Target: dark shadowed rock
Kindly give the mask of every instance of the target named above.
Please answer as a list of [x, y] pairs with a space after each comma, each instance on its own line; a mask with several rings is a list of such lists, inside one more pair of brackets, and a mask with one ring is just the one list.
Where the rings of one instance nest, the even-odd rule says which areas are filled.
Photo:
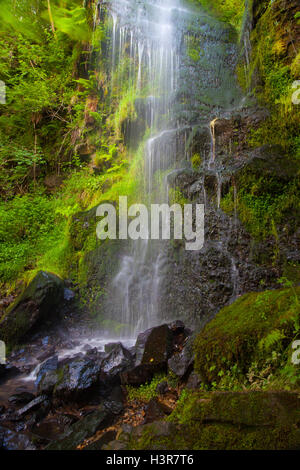
[[9, 403], [18, 404], [26, 404], [30, 402], [35, 399], [35, 395], [29, 392], [24, 391], [13, 395], [8, 399]]
[[52, 320], [59, 304], [63, 299], [63, 294], [64, 290], [63, 281], [58, 277], [51, 273], [40, 271], [30, 283], [24, 291], [8, 309], [0, 324], [1, 335], [1, 339], [10, 344], [17, 344], [19, 340], [25, 336], [35, 325], [41, 322]]
[[171, 330], [169, 328], [167, 324], [149, 329], [138, 336], [136, 343], [136, 359], [135, 366], [144, 365], [162, 365], [166, 363], [172, 352], [172, 343], [173, 339]]
[[141, 385], [152, 380], [153, 376], [158, 372], [162, 371], [162, 367], [160, 364], [156, 365], [146, 364], [144, 365], [142, 364], [120, 374], [121, 382], [124, 385]]
[[185, 347], [182, 351], [176, 354], [170, 358], [168, 362], [168, 366], [169, 370], [175, 374], [176, 376], [181, 378], [186, 374], [190, 367], [193, 363], [193, 357], [192, 357], [187, 353]]
[[164, 406], [155, 398], [154, 398], [149, 401], [147, 405], [146, 404], [145, 413], [144, 424], [151, 423], [160, 419], [163, 419], [166, 415], [171, 413], [172, 410], [168, 409]]
[[185, 327], [184, 323], [180, 320], [176, 320], [168, 325], [170, 329], [173, 333], [175, 335], [180, 334], [178, 333], [183, 333], [185, 329]]
[[135, 348], [136, 354], [135, 365], [133, 368], [121, 373], [120, 375], [122, 384], [139, 385], [143, 384], [151, 380], [155, 373], [166, 370], [167, 366], [167, 361], [172, 353], [173, 347], [173, 333], [167, 324], [149, 329], [138, 336]]
[[199, 389], [201, 384], [203, 381], [199, 375], [195, 372], [193, 371], [190, 375], [187, 382], [186, 386], [188, 389], [195, 390]]
[[35, 383], [36, 386], [40, 386], [39, 385], [42, 379], [48, 372], [52, 371], [56, 371], [58, 367], [58, 357], [59, 356], [55, 355], [44, 361], [37, 369], [37, 377]]
[[116, 431], [107, 431], [96, 441], [90, 444], [83, 449], [83, 450], [90, 451], [94, 451], [101, 450], [103, 446], [114, 440], [115, 440], [117, 433]]
[[159, 383], [156, 388], [156, 392], [160, 394], [161, 395], [163, 395], [167, 393], [169, 389], [168, 382], [166, 381], [162, 381], [164, 382]]
[[98, 431], [108, 426], [113, 422], [114, 416], [110, 414], [110, 413], [105, 406], [101, 405], [98, 410], [90, 414], [70, 427], [68, 431], [58, 440], [53, 442], [47, 446], [45, 450], [74, 450], [86, 439], [94, 435]]
[[13, 450], [13, 451], [20, 450], [36, 450], [36, 448], [27, 435], [15, 432], [1, 426], [0, 429], [0, 450], [8, 450], [6, 451]]
[[4, 364], [0, 364], [0, 378], [5, 375], [6, 371], [6, 368]]

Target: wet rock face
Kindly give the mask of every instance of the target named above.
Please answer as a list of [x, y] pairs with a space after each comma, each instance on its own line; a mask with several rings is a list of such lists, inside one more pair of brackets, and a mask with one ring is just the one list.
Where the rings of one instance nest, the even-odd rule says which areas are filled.
[[[285, 264], [290, 261], [299, 262], [299, 251], [295, 248], [299, 241], [299, 229], [297, 233], [297, 216], [290, 214], [282, 227], [277, 227], [278, 239], [272, 235], [264, 239], [259, 240], [250, 234], [239, 220], [238, 195], [248, 177], [258, 182], [262, 176], [280, 187], [290, 184], [298, 170], [279, 146], [263, 146], [253, 150], [249, 145], [248, 138], [251, 129], [257, 129], [268, 115], [267, 111], [256, 107], [251, 107], [229, 112], [219, 113], [219, 118], [215, 119], [211, 130], [214, 134], [214, 159], [213, 161], [212, 137], [207, 124], [206, 133], [195, 129], [192, 146], [193, 150], [201, 153], [202, 165], [198, 170], [184, 169], [171, 173], [168, 182], [171, 187], [179, 189], [184, 197], [191, 202], [205, 205], [205, 245], [199, 252], [187, 252], [183, 242], [177, 241], [165, 245], [164, 254], [164, 270], [160, 287], [159, 309], [165, 322], [175, 317], [184, 319], [190, 326], [201, 327], [206, 323], [225, 305], [231, 302], [238, 296], [246, 292], [277, 287], [277, 280]], [[230, 193], [233, 195], [232, 212], [225, 213], [222, 209], [222, 199]], [[276, 263], [273, 262], [276, 249], [281, 251]]]
[[168, 369], [174, 374], [178, 377], [183, 378], [193, 366], [193, 362], [194, 360], [192, 348], [185, 347], [182, 351], [176, 354], [175, 354], [169, 359], [168, 364]]
[[83, 392], [89, 389], [97, 383], [99, 377], [100, 369], [101, 369], [99, 364], [95, 364], [93, 361], [79, 358], [71, 362], [65, 366], [62, 370], [62, 378], [58, 382], [55, 388], [55, 396], [68, 396], [74, 394], [79, 395]]
[[22, 408], [17, 411], [17, 415], [18, 417], [22, 417], [38, 409], [41, 413], [39, 414], [44, 414], [46, 415], [50, 408], [50, 403], [47, 396], [45, 395], [40, 395], [40, 396], [31, 401], [26, 405]]
[[143, 365], [157, 365], [166, 363], [167, 359], [171, 355], [172, 351], [172, 346], [173, 338], [172, 333], [168, 325], [163, 325], [158, 327], [150, 329], [142, 333], [138, 336], [135, 348], [136, 348], [136, 359], [135, 364], [136, 366]]
[[166, 370], [167, 365], [167, 361], [173, 351], [174, 334], [167, 324], [149, 329], [139, 335], [136, 342], [135, 349], [135, 362], [133, 367], [126, 371], [122, 372], [120, 376], [122, 384], [140, 385], [152, 379], [155, 373]]
[[113, 343], [105, 347], [106, 352], [108, 352], [108, 356], [103, 360], [101, 367], [102, 372], [112, 378], [116, 377], [120, 373], [126, 369], [132, 367], [134, 362], [133, 357], [129, 351], [120, 343]]
[[15, 344], [28, 333], [37, 324], [43, 321], [49, 321], [53, 320], [55, 314], [63, 299], [64, 289], [63, 281], [56, 275], [42, 271], [40, 271], [20, 296], [9, 308], [4, 318], [0, 323], [1, 339], [10, 344]]
[[87, 358], [82, 358], [69, 359], [64, 365], [60, 365], [55, 369], [49, 369], [39, 376], [39, 381], [38, 385], [39, 393], [53, 394], [55, 397], [63, 399], [76, 399], [81, 397], [86, 392], [96, 385], [99, 379], [101, 368], [101, 364], [97, 363]]
[[53, 372], [57, 370], [58, 366], [58, 357], [59, 356], [55, 355], [46, 360], [38, 367], [37, 376], [35, 383], [36, 386], [39, 386], [40, 382], [44, 379], [45, 375], [49, 373], [49, 372]]
[[209, 123], [213, 112], [234, 107], [242, 100], [242, 94], [236, 82], [234, 71], [237, 59], [236, 32], [228, 25], [208, 16], [206, 12], [199, 11], [190, 21], [188, 25], [178, 18], [178, 27], [185, 40], [181, 42], [180, 83], [176, 104], [177, 116], [182, 122], [197, 123], [205, 120]]

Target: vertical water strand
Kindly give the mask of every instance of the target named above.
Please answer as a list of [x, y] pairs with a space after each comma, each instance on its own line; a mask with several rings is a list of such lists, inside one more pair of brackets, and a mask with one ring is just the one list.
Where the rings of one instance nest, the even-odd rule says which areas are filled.
[[[122, 70], [122, 82], [126, 81], [126, 68], [119, 65], [125, 64], [126, 54], [129, 56], [128, 79], [129, 86], [134, 87], [136, 95], [145, 114], [144, 118], [149, 127], [150, 137], [145, 145], [144, 160], [144, 175], [141, 175], [145, 183], [145, 200], [161, 203], [168, 202], [168, 191], [163, 179], [166, 170], [172, 169], [177, 149], [177, 129], [170, 129], [170, 119], [172, 115], [172, 98], [178, 84], [179, 64], [179, 52], [180, 41], [176, 42], [174, 32], [173, 11], [180, 8], [180, 0], [151, 0], [147, 3], [139, 0], [110, 0], [113, 14], [112, 51], [113, 57], [112, 68]], [[119, 270], [114, 280], [111, 293], [112, 319], [127, 325], [126, 336], [134, 336], [139, 332], [161, 321], [163, 313], [159, 310], [160, 288], [163, 277], [163, 268], [165, 261], [163, 243], [149, 240], [138, 240], [130, 244], [127, 254], [123, 256]]]
[[221, 176], [219, 172], [216, 172], [217, 182], [217, 208], [220, 209], [221, 200], [222, 190], [222, 180]]
[[139, 91], [141, 90], [142, 72], [142, 64], [144, 49], [144, 43], [138, 42], [138, 69], [137, 86], [137, 90]]
[[113, 12], [112, 13], [113, 24], [112, 43], [112, 56], [111, 75], [111, 99], [112, 99], [114, 92], [114, 82], [115, 68], [116, 42], [117, 23], [118, 19], [117, 15]]
[[216, 117], [215, 119], [210, 122], [210, 126], [211, 144], [211, 155], [209, 165], [209, 167], [212, 167], [214, 165], [216, 156], [216, 141], [215, 130], [215, 126], [217, 119]]

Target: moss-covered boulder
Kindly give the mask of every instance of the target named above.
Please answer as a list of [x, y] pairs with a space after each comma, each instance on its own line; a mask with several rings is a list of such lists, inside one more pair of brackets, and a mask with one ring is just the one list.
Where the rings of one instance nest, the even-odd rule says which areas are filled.
[[29, 284], [23, 292], [9, 308], [0, 321], [0, 338], [8, 344], [13, 345], [17, 344], [34, 326], [46, 320], [52, 320], [60, 304], [63, 300], [64, 290], [64, 285], [62, 280], [57, 276], [51, 273], [40, 271]]
[[274, 351], [280, 356], [279, 368], [289, 356], [289, 346], [295, 337], [297, 326], [299, 320], [300, 306], [299, 300], [300, 288], [283, 289], [258, 293], [250, 293], [243, 296], [232, 304], [223, 308], [211, 322], [207, 324], [197, 337], [194, 344], [195, 352], [195, 370], [211, 384], [219, 382], [225, 374], [230, 373], [233, 369], [245, 375], [254, 361], [258, 363], [266, 358], [267, 354]]
[[217, 393], [190, 392], [184, 394], [178, 406], [169, 419], [173, 425], [164, 433], [160, 433], [161, 427], [157, 422], [150, 425], [138, 427], [131, 437], [127, 448], [133, 449], [170, 450], [182, 449], [197, 450], [284, 450], [300, 448], [299, 411], [300, 400], [298, 393], [282, 392], [229, 392]]

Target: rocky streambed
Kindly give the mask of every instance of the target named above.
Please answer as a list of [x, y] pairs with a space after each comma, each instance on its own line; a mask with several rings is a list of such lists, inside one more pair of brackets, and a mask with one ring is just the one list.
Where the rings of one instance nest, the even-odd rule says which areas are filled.
[[[153, 328], [141, 333], [135, 341], [113, 342], [103, 339], [97, 341], [96, 337], [88, 339], [79, 338], [67, 341], [56, 328], [47, 335], [37, 334], [34, 341], [11, 354], [6, 365], [1, 368], [1, 392], [0, 443], [3, 449], [75, 449], [98, 432], [108, 429], [106, 438], [101, 435], [101, 441], [103, 445], [116, 436], [110, 428], [128, 422], [143, 424], [164, 417], [172, 412], [172, 407], [154, 400], [146, 405], [134, 403], [127, 404], [127, 385], [136, 387], [150, 382], [157, 373], [167, 374], [169, 370], [179, 378], [187, 379], [192, 369], [193, 357], [190, 345], [191, 331], [180, 321]], [[169, 403], [175, 403], [178, 396], [176, 390], [169, 387], [168, 383], [163, 381], [159, 386], [160, 394], [166, 396]], [[38, 357], [33, 356], [41, 346], [45, 346]], [[45, 359], [36, 365], [38, 358]], [[31, 363], [26, 361], [31, 357]]]
[[[40, 272], [15, 303], [1, 326], [12, 346], [15, 337], [18, 341], [8, 356], [6, 365], [0, 366], [0, 448], [7, 450], [84, 450], [161, 449], [166, 450], [189, 449], [295, 449], [300, 447], [300, 433], [299, 396], [297, 392], [246, 389], [241, 391], [214, 391], [213, 383], [207, 382], [205, 371], [194, 370], [194, 333], [181, 321], [162, 324], [146, 330], [133, 339], [111, 339], [80, 313], [76, 313], [76, 306], [72, 301], [71, 290], [61, 280], [58, 287], [62, 294], [55, 297], [62, 303], [53, 304], [46, 321], [43, 314], [46, 301], [58, 281], [49, 274]], [[29, 321], [30, 329], [17, 330], [21, 310]], [[209, 332], [205, 329], [200, 333], [206, 342], [210, 342]]]

